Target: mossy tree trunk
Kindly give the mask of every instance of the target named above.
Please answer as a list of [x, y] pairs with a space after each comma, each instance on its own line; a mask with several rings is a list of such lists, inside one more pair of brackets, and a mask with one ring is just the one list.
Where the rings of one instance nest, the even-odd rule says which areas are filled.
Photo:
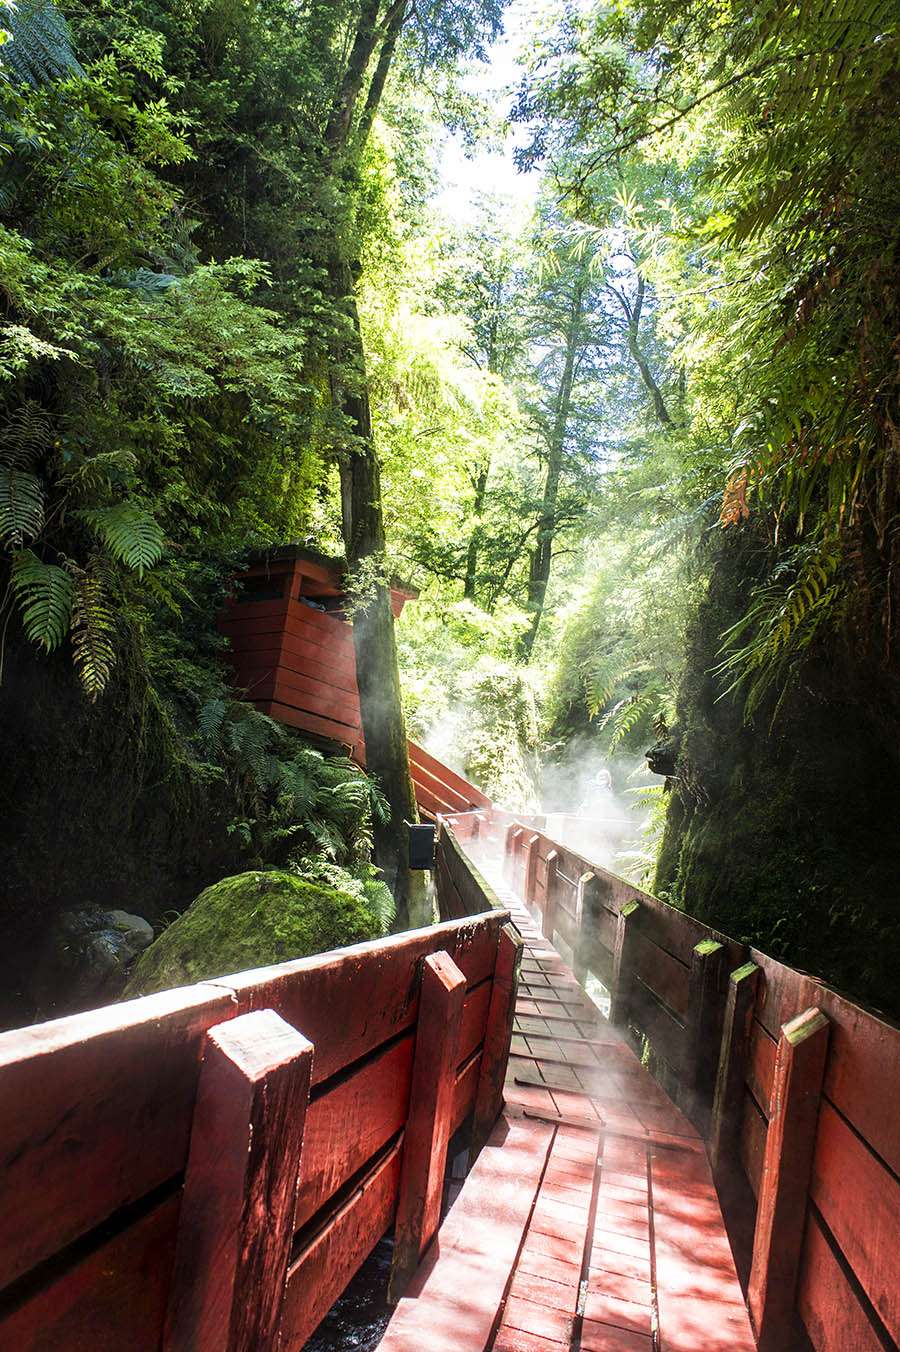
[[[332, 374], [333, 404], [345, 423], [346, 437], [340, 460], [342, 523], [348, 567], [357, 590], [353, 629], [362, 726], [366, 745], [366, 767], [387, 797], [391, 820], [374, 825], [375, 860], [396, 900], [398, 929], [426, 922], [423, 880], [408, 869], [408, 823], [418, 820], [411, 779], [391, 603], [390, 580], [387, 576], [379, 461], [374, 441], [365, 359], [354, 284], [360, 270], [358, 258], [348, 256], [338, 240], [329, 268], [334, 303], [349, 321]], [[336, 176], [353, 178], [355, 160], [363, 150], [387, 78], [407, 9], [406, 0], [395, 0], [382, 13], [380, 0], [362, 0], [344, 79], [335, 99], [325, 136]], [[359, 120], [355, 115], [371, 62], [375, 65]]]

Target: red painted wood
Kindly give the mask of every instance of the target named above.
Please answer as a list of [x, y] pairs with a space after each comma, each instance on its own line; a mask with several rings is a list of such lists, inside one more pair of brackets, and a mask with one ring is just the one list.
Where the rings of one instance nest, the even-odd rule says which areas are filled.
[[30, 1295], [11, 1312], [0, 1316], [0, 1347], [13, 1352], [144, 1352], [158, 1352], [162, 1337], [172, 1269], [180, 1198], [174, 1196], [63, 1270]]
[[758, 1206], [748, 1299], [761, 1352], [790, 1349], [793, 1336], [791, 1327], [823, 1075], [828, 1043], [829, 1023], [820, 1010], [811, 1008], [784, 1026], [779, 1044]]
[[280, 646], [233, 651], [228, 655], [232, 666], [238, 674], [246, 670], [250, 673], [260, 669], [281, 671], [316, 678], [330, 686], [342, 689], [349, 694], [357, 694], [355, 669], [349, 672], [343, 671], [328, 660], [321, 660], [310, 657], [299, 657], [281, 650]]
[[273, 700], [260, 702], [261, 710], [279, 721], [351, 747], [359, 737], [359, 729], [354, 725], [342, 724], [313, 713], [300, 710]]
[[404, 1297], [399, 1304], [380, 1343], [378, 1352], [454, 1352], [485, 1347], [516, 1257], [553, 1136], [552, 1129], [540, 1123], [509, 1122], [501, 1118], [441, 1228], [439, 1244], [432, 1245]]
[[557, 881], [559, 856], [557, 851], [550, 850], [543, 864], [543, 879], [542, 896], [539, 903], [542, 914], [542, 922], [541, 927], [544, 937], [552, 942], [554, 932], [557, 897]]
[[895, 1342], [900, 1346], [900, 1285], [897, 1278], [900, 1237], [900, 1184], [827, 1101], [822, 1102], [809, 1192], [854, 1273]]
[[496, 963], [491, 990], [491, 1002], [488, 1017], [475, 1108], [471, 1159], [475, 1158], [490, 1134], [501, 1108], [514, 1018], [519, 965], [524, 947], [520, 936], [512, 925], [506, 923], [500, 932]]
[[704, 1156], [663, 1152], [651, 1156], [655, 1272], [660, 1330], [660, 1352], [755, 1352], [755, 1342], [741, 1292], [717, 1197]]
[[747, 1083], [762, 1112], [768, 1117], [774, 1080], [777, 1045], [758, 1021], [753, 1020], [750, 1031], [749, 1062], [746, 1075]]
[[288, 1270], [281, 1327], [284, 1352], [299, 1352], [322, 1319], [393, 1220], [399, 1182], [401, 1145], [398, 1141], [376, 1161], [350, 1195], [294, 1259]]
[[755, 1000], [760, 973], [755, 964], [748, 963], [730, 974], [724, 1019], [710, 1133], [710, 1156], [714, 1172], [718, 1175], [735, 1167], [738, 1156], [744, 1093], [744, 1082], [749, 1052]]
[[462, 798], [484, 808], [489, 808], [491, 803], [489, 798], [461, 775], [444, 765], [414, 741], [410, 740], [409, 751], [411, 762], [422, 767], [441, 780], [449, 787], [455, 789]]
[[798, 1309], [815, 1352], [884, 1352], [884, 1347], [843, 1268], [833, 1253], [816, 1214], [812, 1211], [808, 1217], [797, 1297]]
[[456, 1132], [469, 1116], [474, 1107], [481, 1061], [481, 1052], [471, 1057], [457, 1073], [453, 1098], [453, 1104], [451, 1120], [451, 1135]]
[[164, 1343], [165, 1352], [276, 1352], [286, 1272], [293, 1233], [294, 1206], [313, 1055], [312, 1044], [271, 1010], [260, 1010], [211, 1029], [207, 1037], [193, 1120], [190, 1149], [179, 1221], [174, 1275]]
[[346, 1079], [341, 1079], [330, 1089], [311, 1103], [307, 1115], [295, 1216], [295, 1229], [300, 1229], [328, 1199], [383, 1148], [404, 1125], [409, 1105], [414, 1036], [411, 1030], [400, 1041], [391, 1044]]
[[389, 1298], [398, 1300], [437, 1229], [451, 1124], [460, 1033], [466, 984], [465, 977], [447, 954], [439, 952], [426, 958], [423, 968], [409, 1113], [406, 1125]]
[[675, 1014], [684, 1015], [688, 1009], [690, 978], [689, 967], [661, 948], [638, 930], [635, 935], [632, 962], [634, 972]]
[[767, 1121], [762, 1115], [754, 1099], [748, 1092], [744, 1094], [739, 1146], [740, 1159], [754, 1195], [758, 1196], [762, 1175], [767, 1133]]
[[196, 1083], [207, 1027], [228, 1019], [236, 1012], [227, 992], [205, 985], [164, 993], [0, 1035], [0, 1198], [4, 1215], [20, 1221], [0, 1228], [0, 1285], [4, 1285], [94, 1227], [118, 1209], [139, 1199], [179, 1173], [186, 1161]]
[[421, 961], [430, 954], [445, 950], [462, 971], [470, 988], [480, 985], [493, 971], [499, 931], [510, 913], [498, 910], [476, 921], [466, 919], [355, 946], [331, 954], [302, 959], [223, 978], [223, 983], [236, 994], [236, 1013], [258, 1008], [273, 1008], [291, 1024], [302, 1029], [316, 1047], [312, 1083], [318, 1085], [417, 1023]]
[[446, 805], [444, 815], [449, 811], [454, 812], [464, 811], [470, 807], [470, 801], [455, 789], [447, 784], [442, 776], [431, 773], [411, 759], [410, 764], [411, 777], [417, 789], [421, 788], [430, 793], [437, 800]]

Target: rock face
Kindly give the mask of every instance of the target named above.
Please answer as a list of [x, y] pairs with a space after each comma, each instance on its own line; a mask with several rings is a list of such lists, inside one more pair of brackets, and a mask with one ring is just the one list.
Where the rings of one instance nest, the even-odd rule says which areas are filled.
[[119, 909], [101, 910], [98, 906], [62, 912], [50, 931], [32, 982], [32, 993], [39, 1017], [52, 1017], [59, 1012], [67, 1013], [100, 1005], [115, 999], [121, 993], [132, 963], [154, 940], [154, 929], [144, 918]]
[[140, 959], [124, 994], [131, 997], [310, 955], [370, 939], [381, 932], [376, 914], [363, 900], [327, 886], [302, 880], [291, 873], [273, 872], [247, 872], [223, 880], [204, 890], [183, 915], [165, 930]]

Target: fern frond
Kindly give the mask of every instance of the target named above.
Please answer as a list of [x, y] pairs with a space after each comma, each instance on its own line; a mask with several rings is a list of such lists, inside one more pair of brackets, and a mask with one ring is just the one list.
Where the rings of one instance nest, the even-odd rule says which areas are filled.
[[33, 400], [28, 400], [15, 411], [0, 432], [0, 465], [12, 468], [31, 468], [46, 452], [52, 444], [53, 432], [51, 419], [44, 409]]
[[123, 483], [137, 466], [137, 459], [132, 452], [122, 449], [106, 451], [87, 456], [71, 467], [61, 476], [60, 483], [66, 486], [91, 491]]
[[51, 0], [18, 0], [3, 11], [2, 24], [12, 37], [0, 48], [0, 70], [14, 83], [38, 87], [54, 79], [83, 76], [84, 72], [74, 53], [67, 22]]
[[42, 481], [35, 475], [25, 470], [0, 466], [0, 542], [8, 547], [21, 548], [25, 541], [35, 539], [42, 529], [44, 521], [44, 499]]
[[111, 507], [83, 511], [82, 516], [98, 534], [114, 557], [142, 577], [145, 570], [154, 566], [163, 555], [164, 537], [161, 527], [148, 510], [136, 503], [124, 502]]
[[82, 686], [92, 702], [101, 694], [106, 687], [115, 659], [113, 637], [115, 630], [115, 621], [96, 562], [92, 561], [88, 569], [76, 576], [72, 631], [72, 640], [74, 661]]
[[212, 699], [204, 703], [199, 712], [198, 719], [198, 725], [200, 736], [207, 750], [217, 752], [222, 750], [222, 731], [227, 705], [225, 699]]
[[60, 566], [46, 564], [30, 550], [21, 550], [13, 557], [11, 577], [12, 590], [21, 610], [23, 626], [27, 638], [49, 652], [58, 647], [70, 629], [75, 595], [75, 585], [70, 573]]

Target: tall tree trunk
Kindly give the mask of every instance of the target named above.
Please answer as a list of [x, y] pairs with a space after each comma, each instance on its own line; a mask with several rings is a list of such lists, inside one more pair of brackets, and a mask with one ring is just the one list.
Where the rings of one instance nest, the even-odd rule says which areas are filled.
[[390, 808], [390, 821], [374, 825], [374, 858], [394, 896], [397, 907], [397, 929], [428, 922], [431, 917], [424, 913], [424, 879], [408, 869], [409, 839], [408, 824], [417, 820], [415, 797], [410, 774], [407, 738], [403, 713], [389, 578], [385, 576], [386, 558], [379, 462], [374, 444], [361, 331], [347, 265], [339, 269], [337, 290], [342, 304], [351, 317], [355, 350], [343, 354], [356, 368], [353, 390], [334, 383], [334, 400], [351, 426], [352, 444], [344, 453], [340, 465], [342, 523], [348, 569], [358, 588], [353, 618], [353, 637], [367, 770], [382, 788]]
[[528, 590], [528, 603], [532, 616], [531, 624], [522, 641], [521, 650], [526, 660], [530, 658], [541, 621], [551, 569], [553, 546], [557, 528], [556, 513], [574, 378], [574, 371], [583, 304], [583, 285], [579, 282], [574, 288], [567, 331], [565, 354], [548, 454], [548, 459], [537, 538], [530, 562]]
[[[332, 380], [332, 402], [349, 424], [350, 442], [340, 462], [342, 522], [348, 568], [363, 590], [354, 615], [353, 634], [367, 770], [382, 788], [391, 810], [388, 823], [374, 823], [374, 855], [397, 904], [396, 928], [427, 923], [423, 876], [408, 869], [409, 823], [417, 820], [403, 713], [389, 579], [385, 575], [385, 545], [379, 464], [374, 441], [363, 344], [354, 288], [355, 262], [339, 251], [338, 241], [329, 268], [334, 304], [350, 319], [348, 343], [340, 354], [340, 363], [353, 369], [352, 381], [346, 383], [337, 377], [338, 360]], [[347, 170], [348, 146], [359, 155], [374, 121], [406, 10], [406, 0], [395, 0], [386, 12], [380, 32], [375, 29], [381, 0], [362, 0], [356, 32], [341, 87], [334, 102], [325, 134], [336, 176]], [[353, 132], [354, 115], [369, 64], [381, 39], [382, 46], [355, 136]]]
[[[474, 524], [468, 541], [464, 585], [464, 598], [475, 600], [477, 591], [478, 563], [482, 534], [480, 519], [485, 500], [491, 465], [489, 456], [478, 462], [474, 481], [475, 495], [473, 507]], [[486, 370], [491, 374], [497, 374], [497, 336], [499, 320], [498, 308], [500, 301], [501, 286], [496, 282], [493, 288], [494, 307], [489, 328]]]
[[609, 288], [619, 301], [624, 311], [626, 320], [626, 344], [629, 352], [637, 367], [642, 380], [650, 396], [656, 418], [662, 426], [672, 426], [672, 420], [661, 391], [649, 363], [640, 346], [640, 322], [647, 284], [638, 270], [636, 295], [633, 305], [616, 288]]
[[480, 516], [484, 505], [490, 470], [490, 460], [483, 460], [478, 466], [474, 483], [475, 493], [473, 505], [473, 512], [475, 519], [467, 547], [464, 593], [465, 598], [474, 600], [476, 596], [478, 571], [478, 559], [481, 541], [481, 533]]

